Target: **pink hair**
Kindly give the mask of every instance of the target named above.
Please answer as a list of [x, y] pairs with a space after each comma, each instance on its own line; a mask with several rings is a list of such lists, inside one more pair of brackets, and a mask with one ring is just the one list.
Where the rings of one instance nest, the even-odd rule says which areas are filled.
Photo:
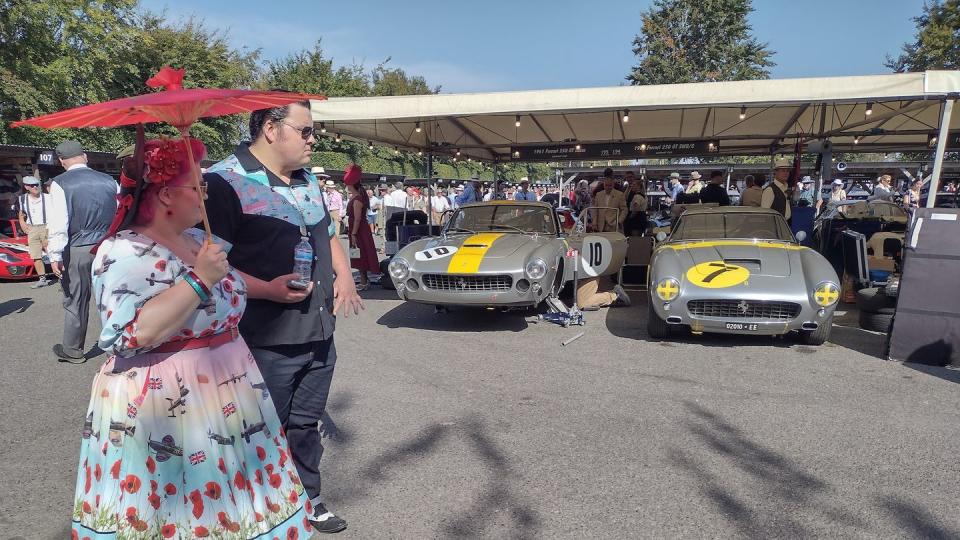
[[[169, 154], [176, 160], [179, 170], [165, 182], [161, 183], [147, 181], [141, 194], [133, 224], [144, 226], [152, 222], [159, 205], [158, 195], [160, 190], [165, 186], [179, 186], [192, 182], [191, 167], [187, 158], [186, 147], [182, 139], [174, 139], [176, 152]], [[202, 142], [194, 138], [189, 138], [193, 154], [194, 162], [198, 164], [206, 155], [206, 149]], [[148, 154], [163, 146], [166, 141], [168, 145], [171, 140], [153, 139], [145, 142], [145, 149]], [[145, 162], [145, 181], [149, 173], [149, 165]]]

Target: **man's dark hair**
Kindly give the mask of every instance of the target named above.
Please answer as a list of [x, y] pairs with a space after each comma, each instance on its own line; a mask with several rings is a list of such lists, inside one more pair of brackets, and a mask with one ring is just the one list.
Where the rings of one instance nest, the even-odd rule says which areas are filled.
[[710, 173], [710, 178], [712, 179], [716, 177], [721, 177], [723, 176], [723, 172], [719, 170], [715, 170]]
[[[250, 137], [252, 141], [256, 140], [262, 132], [264, 126], [269, 122], [275, 123], [284, 121], [289, 114], [290, 104], [284, 106], [258, 110], [251, 113], [249, 124]], [[309, 100], [296, 101], [294, 104], [303, 106], [309, 110], [311, 106]], [[286, 91], [282, 89], [271, 89], [271, 91]]]
[[613, 172], [612, 168], [608, 167], [604, 169], [603, 173], [603, 177], [606, 178], [613, 178]]

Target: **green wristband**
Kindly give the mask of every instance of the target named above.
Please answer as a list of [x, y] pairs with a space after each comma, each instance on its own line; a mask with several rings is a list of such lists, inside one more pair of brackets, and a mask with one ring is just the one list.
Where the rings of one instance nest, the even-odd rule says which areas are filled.
[[209, 297], [205, 293], [203, 289], [189, 274], [184, 274], [183, 278], [194, 290], [202, 302], [206, 302]]

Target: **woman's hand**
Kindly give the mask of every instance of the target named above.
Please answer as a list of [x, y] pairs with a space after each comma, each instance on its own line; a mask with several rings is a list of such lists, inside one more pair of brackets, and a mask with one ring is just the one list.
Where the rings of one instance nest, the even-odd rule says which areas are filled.
[[227, 259], [227, 255], [219, 245], [212, 243], [205, 243], [201, 248], [196, 258], [194, 269], [197, 274], [204, 282], [208, 288], [211, 288], [222, 279], [226, 276], [229, 271], [229, 265]]

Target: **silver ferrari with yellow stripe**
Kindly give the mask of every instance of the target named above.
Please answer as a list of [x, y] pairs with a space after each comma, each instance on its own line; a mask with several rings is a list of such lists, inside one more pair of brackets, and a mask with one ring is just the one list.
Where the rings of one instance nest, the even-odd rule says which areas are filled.
[[665, 338], [675, 329], [688, 329], [694, 332], [775, 335], [798, 332], [806, 343], [820, 345], [829, 338], [834, 310], [840, 297], [839, 279], [834, 269], [824, 257], [815, 251], [800, 245], [784, 218], [774, 210], [749, 207], [722, 207], [688, 210], [679, 218], [668, 239], [656, 248], [650, 262], [648, 332], [652, 338]]
[[441, 235], [412, 242], [397, 253], [388, 266], [390, 276], [402, 300], [444, 306], [513, 307], [535, 306], [549, 297], [558, 295], [566, 283], [573, 280], [575, 266], [580, 278], [613, 274], [620, 270], [626, 253], [626, 238], [619, 232], [586, 233], [582, 232], [565, 233], [553, 207], [546, 202], [493, 201], [465, 205], [454, 211], [443, 227]]

